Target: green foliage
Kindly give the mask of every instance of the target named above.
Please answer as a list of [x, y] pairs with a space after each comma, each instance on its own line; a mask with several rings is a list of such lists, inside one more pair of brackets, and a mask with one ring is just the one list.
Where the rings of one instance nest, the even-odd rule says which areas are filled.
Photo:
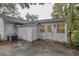
[[30, 7], [28, 3], [0, 3], [0, 14], [8, 15], [9, 17], [9, 15], [12, 16], [16, 16], [20, 15], [19, 11], [16, 9], [19, 9], [15, 6], [20, 5], [20, 7], [24, 9], [25, 8], [27, 7], [29, 10]]
[[0, 40], [0, 46], [3, 45], [7, 44], [8, 42], [5, 40], [6, 41]]
[[73, 34], [73, 33], [76, 29], [77, 33], [74, 34], [73, 41], [74, 46], [76, 46], [79, 42], [78, 43], [79, 39], [79, 33], [78, 35], [79, 31], [79, 4], [73, 3], [55, 3], [53, 7], [52, 17], [55, 18], [53, 17], [58, 18], [56, 17], [62, 18], [66, 20], [68, 27], [67, 25], [68, 32], [71, 32], [70, 39], [69, 37], [69, 42], [72, 41], [71, 38]]
[[76, 6], [76, 8], [79, 12], [79, 6]]
[[52, 17], [55, 18], [59, 18], [57, 17], [65, 19], [67, 21], [68, 27], [68, 31], [70, 32], [74, 32], [72, 31], [78, 28], [75, 26], [79, 25], [76, 23], [79, 22], [78, 18], [79, 20], [79, 16], [77, 15], [79, 15], [77, 10], [78, 6], [76, 9], [76, 4], [70, 3], [55, 3], [53, 7]]
[[79, 33], [78, 32], [74, 32], [72, 35], [72, 45], [75, 47], [79, 47]]

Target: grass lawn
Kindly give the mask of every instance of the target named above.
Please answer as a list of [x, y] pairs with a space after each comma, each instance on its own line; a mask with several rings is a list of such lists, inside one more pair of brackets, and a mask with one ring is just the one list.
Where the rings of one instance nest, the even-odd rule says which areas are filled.
[[5, 40], [6, 41], [0, 40], [0, 46], [3, 45], [7, 44], [8, 42]]

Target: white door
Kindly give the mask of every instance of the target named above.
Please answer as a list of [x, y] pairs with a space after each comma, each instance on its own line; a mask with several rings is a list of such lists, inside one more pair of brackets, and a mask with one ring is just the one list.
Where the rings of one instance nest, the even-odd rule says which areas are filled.
[[21, 39], [29, 41], [32, 41], [32, 27], [19, 27], [18, 30], [18, 37]]
[[46, 39], [54, 40], [54, 37], [53, 26], [52, 24], [47, 24], [46, 27], [47, 31], [46, 32]]
[[26, 40], [27, 36], [27, 27], [18, 27], [18, 35], [19, 39], [23, 39]]
[[32, 26], [32, 40], [37, 40], [38, 38], [37, 27], [38, 26]]
[[28, 41], [32, 41], [32, 27], [27, 27], [27, 39]]

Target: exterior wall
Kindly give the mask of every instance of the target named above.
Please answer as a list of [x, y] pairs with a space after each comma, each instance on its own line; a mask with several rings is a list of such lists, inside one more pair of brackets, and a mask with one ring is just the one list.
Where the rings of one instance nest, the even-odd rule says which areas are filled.
[[[67, 24], [65, 22], [65, 33], [57, 33], [57, 28], [53, 27], [55, 26], [53, 25], [58, 23], [43, 23], [44, 26], [45, 24], [45, 32], [40, 32], [40, 24], [38, 27], [39, 31], [39, 35], [38, 33], [40, 39], [42, 39], [46, 40], [47, 39], [57, 41], [63, 42], [67, 42]], [[51, 25], [52, 29], [52, 32], [47, 32], [47, 25]]]
[[26, 39], [27, 37], [27, 28], [25, 27], [19, 27], [17, 28], [18, 32], [18, 38], [21, 39]]
[[[38, 32], [39, 30], [38, 37], [40, 39], [44, 39], [45, 41], [46, 37], [46, 32], [40, 32], [40, 25], [38, 25]], [[45, 25], [47, 24], [42, 24]], [[46, 25], [45, 28], [46, 30]]]
[[4, 37], [5, 35], [4, 39], [7, 39], [7, 36], [10, 35], [17, 33], [15, 32], [15, 28], [14, 24], [8, 23], [4, 23]]
[[2, 18], [0, 18], [0, 35], [2, 40], [4, 40], [4, 22]]
[[32, 41], [32, 27], [18, 27], [18, 38], [21, 39], [25, 40]]
[[[38, 26], [39, 32], [39, 39], [43, 39], [46, 40], [47, 39], [54, 40], [54, 26], [53, 25], [55, 24], [51, 23], [46, 23], [41, 25], [45, 25], [45, 32], [40, 32], [40, 25]], [[50, 25], [51, 25], [52, 31], [53, 32], [47, 32], [47, 26]]]
[[65, 33], [57, 33], [56, 28], [55, 28], [54, 32], [55, 30], [54, 35], [54, 40], [57, 41], [64, 42], [68, 42], [67, 39], [67, 24], [65, 22]]
[[39, 39], [38, 38], [37, 26], [32, 26], [32, 41], [35, 40]]
[[27, 27], [27, 39], [28, 41], [32, 41], [32, 27]]
[[37, 26], [33, 26], [29, 27], [31, 26], [27, 27], [28, 26], [24, 27], [18, 27], [18, 37], [19, 39], [23, 39], [28, 41], [32, 41], [38, 39], [37, 28]]
[[[29, 27], [31, 26], [25, 27], [20, 27], [16, 28], [15, 25], [15, 24], [8, 23], [4, 23], [3, 20], [0, 20], [0, 30], [1, 38], [5, 37], [3, 38], [7, 39], [7, 35], [9, 35], [13, 34], [17, 32], [18, 36], [19, 39], [22, 39], [26, 40], [31, 41], [35, 40], [39, 38], [40, 39], [42, 39], [46, 40], [47, 39], [57, 41], [63, 42], [67, 42], [67, 25], [65, 22], [65, 33], [57, 33], [57, 27], [54, 27], [54, 24], [57, 25], [57, 23], [43, 23], [44, 26], [45, 24], [45, 32], [40, 32], [40, 25], [36, 26], [33, 26]], [[50, 25], [52, 26], [52, 32], [47, 32], [47, 26]], [[17, 28], [17, 31], [16, 30]]]
[[[28, 41], [32, 41], [38, 39], [42, 39], [46, 40], [47, 39], [57, 41], [63, 42], [67, 42], [67, 25], [65, 22], [65, 33], [57, 33], [57, 28], [53, 27], [55, 26], [53, 25], [58, 23], [43, 23], [44, 26], [45, 24], [45, 32], [40, 32], [40, 25], [36, 26], [33, 26], [29, 27], [31, 26], [26, 27], [28, 26], [24, 27], [17, 27], [17, 31], [18, 37], [19, 39], [23, 39]], [[5, 27], [4, 25], [5, 31], [4, 29], [5, 39], [7, 36], [8, 35], [16, 33], [16, 29], [14, 25], [14, 24], [9, 23], [5, 23]], [[47, 26], [50, 25], [52, 26], [52, 32], [47, 32]], [[3, 33], [3, 32], [2, 31], [2, 33]]]

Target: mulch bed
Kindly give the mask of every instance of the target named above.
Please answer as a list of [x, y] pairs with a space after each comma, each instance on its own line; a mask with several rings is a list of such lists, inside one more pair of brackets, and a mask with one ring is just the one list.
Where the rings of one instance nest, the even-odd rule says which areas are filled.
[[[74, 46], [64, 42], [64, 43], [58, 42], [58, 41], [42, 40], [42, 39], [39, 39], [32, 42], [33, 44], [37, 44], [38, 43], [38, 45], [42, 45], [44, 43], [44, 41], [49, 41], [50, 42], [50, 46], [53, 43], [57, 44], [58, 45], [66, 48], [77, 50], [79, 51], [79, 47], [73, 47]], [[41, 41], [42, 43], [40, 44]], [[52, 43], [51, 43], [52, 42]]]

